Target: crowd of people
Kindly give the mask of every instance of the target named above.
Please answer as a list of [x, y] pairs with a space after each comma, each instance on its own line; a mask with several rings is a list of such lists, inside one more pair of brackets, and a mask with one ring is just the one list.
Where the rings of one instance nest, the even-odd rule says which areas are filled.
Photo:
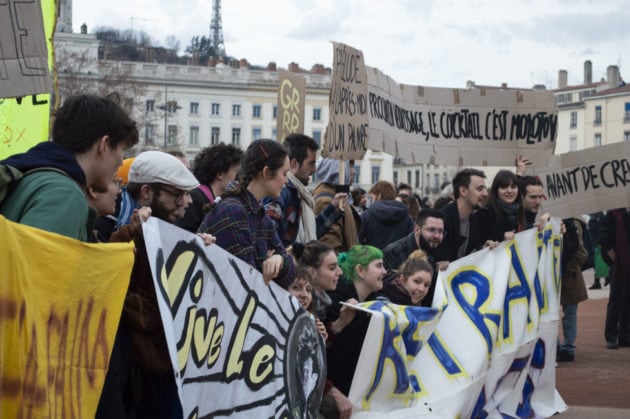
[[[290, 292], [311, 312], [326, 346], [328, 375], [320, 412], [325, 417], [347, 418], [353, 413], [348, 394], [369, 320], [368, 315], [347, 306], [378, 298], [402, 305], [431, 306], [438, 272], [448, 269], [449, 263], [485, 247], [493, 248], [521, 231], [536, 227], [544, 194], [540, 179], [523, 174], [531, 162], [519, 157], [515, 171], [500, 170], [487, 189], [485, 172], [467, 167], [457, 173], [436, 202], [415, 195], [409, 185], [380, 181], [367, 189], [338, 187], [352, 184], [354, 161], [317, 160], [318, 143], [304, 134], [291, 134], [280, 142], [263, 139], [253, 141], [243, 153], [237, 146], [220, 144], [203, 149], [188, 168], [184, 156], [149, 150], [123, 162], [123, 153], [138, 142], [138, 128], [112, 97], [77, 96], [67, 99], [56, 115], [51, 140], [1, 162], [26, 173], [0, 204], [0, 214], [10, 220], [88, 242], [133, 241], [138, 249], [103, 391], [96, 417], [182, 417], [144, 244], [141, 223], [151, 215], [201, 235], [207, 245], [215, 244], [258, 269], [266, 283], [273, 281]], [[579, 218], [563, 219], [565, 242], [562, 258], [563, 338], [558, 347], [558, 361], [574, 360], [578, 303], [588, 298], [582, 273], [589, 254], [593, 253], [597, 282], [603, 278], [611, 287], [605, 334], [608, 349], [630, 346], [630, 307], [628, 289], [630, 278], [630, 212], [625, 208], [591, 216], [592, 225]]]

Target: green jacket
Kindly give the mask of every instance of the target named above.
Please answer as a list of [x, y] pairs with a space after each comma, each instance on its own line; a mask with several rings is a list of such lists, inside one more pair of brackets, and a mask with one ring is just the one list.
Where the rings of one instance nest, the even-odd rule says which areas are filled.
[[83, 241], [87, 241], [88, 205], [86, 196], [81, 186], [71, 178], [61, 173], [54, 171], [41, 171], [29, 175], [19, 181], [18, 185], [2, 203], [0, 207], [0, 213], [9, 220]]

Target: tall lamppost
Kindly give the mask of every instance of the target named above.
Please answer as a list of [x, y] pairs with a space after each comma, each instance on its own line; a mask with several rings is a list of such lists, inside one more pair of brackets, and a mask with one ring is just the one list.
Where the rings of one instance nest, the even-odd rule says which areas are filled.
[[157, 108], [164, 111], [164, 148], [167, 149], [168, 133], [167, 131], [168, 127], [168, 117], [169, 113], [175, 112], [182, 107], [178, 106], [176, 99], [175, 100], [168, 101], [168, 87], [165, 83], [164, 90], [164, 105]]

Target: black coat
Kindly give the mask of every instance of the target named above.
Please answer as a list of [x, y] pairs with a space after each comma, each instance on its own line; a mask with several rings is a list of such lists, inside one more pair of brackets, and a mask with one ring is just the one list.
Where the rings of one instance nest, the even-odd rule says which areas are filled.
[[[443, 207], [442, 212], [446, 218], [444, 219], [446, 235], [442, 243], [446, 245], [449, 258], [449, 262], [458, 259], [458, 250], [461, 244], [465, 242], [465, 237], [460, 235], [460, 219], [456, 200]], [[469, 240], [466, 248], [465, 255], [467, 255], [481, 249], [486, 240], [486, 236], [484, 224], [484, 218], [479, 216], [476, 211], [469, 218], [470, 225], [469, 230]]]
[[389, 244], [406, 236], [414, 230], [414, 223], [407, 208], [403, 203], [393, 200], [384, 200], [374, 202], [361, 216], [361, 226], [359, 234], [359, 243], [369, 245], [382, 249]]

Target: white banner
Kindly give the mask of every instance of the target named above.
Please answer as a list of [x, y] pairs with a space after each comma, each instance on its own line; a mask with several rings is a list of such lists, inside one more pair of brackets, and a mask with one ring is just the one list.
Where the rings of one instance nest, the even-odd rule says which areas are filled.
[[326, 375], [323, 341], [318, 333], [312, 318], [289, 293], [273, 282], [269, 286], [265, 285], [261, 274], [254, 268], [215, 245], [205, 246], [199, 237], [152, 217], [143, 226], [144, 237], [153, 275], [168, 345], [185, 418], [221, 417], [242, 418], [277, 417], [316, 418]]
[[541, 233], [533, 229], [517, 234], [515, 240], [503, 243], [492, 251], [484, 250], [451, 263], [447, 272], [441, 273], [434, 301], [439, 308], [411, 308], [376, 302], [363, 305], [374, 310], [356, 370], [349, 396], [354, 406], [355, 418], [463, 417], [548, 417], [568, 409], [555, 389], [555, 362], [559, 315], [560, 266], [561, 238], [558, 221], [554, 220]]

